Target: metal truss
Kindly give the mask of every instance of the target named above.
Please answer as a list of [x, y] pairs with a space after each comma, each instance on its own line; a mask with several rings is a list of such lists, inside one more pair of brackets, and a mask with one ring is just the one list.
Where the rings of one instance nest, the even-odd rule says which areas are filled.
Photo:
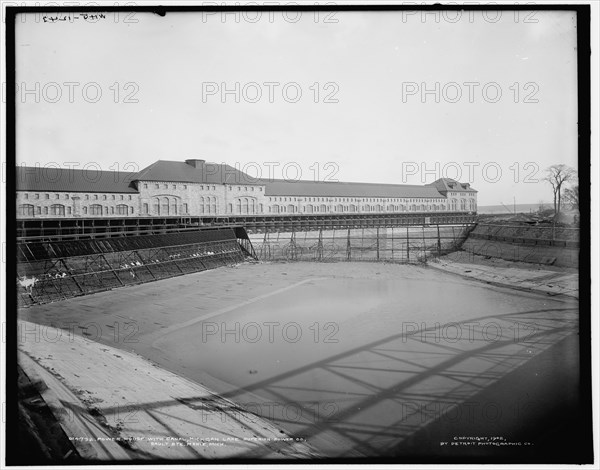
[[253, 245], [258, 259], [267, 261], [274, 260], [303, 261], [389, 261], [404, 263], [424, 262], [428, 258], [442, 255], [459, 247], [473, 228], [471, 224], [455, 226], [411, 226], [391, 228], [384, 227], [336, 230], [320, 230], [266, 232], [259, 237], [255, 235]]
[[46, 303], [129, 285], [133, 285], [238, 263], [247, 257], [235, 238], [230, 240], [212, 241], [192, 244], [103, 253], [95, 253], [81, 256], [21, 262], [17, 268], [18, 274], [17, 287], [20, 306], [35, 304]]

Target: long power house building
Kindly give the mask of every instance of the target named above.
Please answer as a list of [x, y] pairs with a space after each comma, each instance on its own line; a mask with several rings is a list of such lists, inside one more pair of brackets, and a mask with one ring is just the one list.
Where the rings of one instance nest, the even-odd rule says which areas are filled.
[[190, 159], [183, 161], [159, 160], [138, 172], [95, 171], [66, 168], [16, 166], [17, 214], [18, 219], [55, 218], [105, 218], [150, 217], [302, 214], [456, 212], [473, 213], [477, 212], [477, 191], [467, 183], [461, 183], [448, 178], [442, 178], [426, 185], [380, 184], [257, 179], [227, 164], [210, 163], [200, 159]]

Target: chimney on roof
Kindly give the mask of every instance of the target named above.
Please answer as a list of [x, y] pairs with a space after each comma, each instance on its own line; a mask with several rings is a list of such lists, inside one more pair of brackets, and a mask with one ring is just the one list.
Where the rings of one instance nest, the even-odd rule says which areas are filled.
[[189, 159], [185, 160], [185, 163], [195, 168], [200, 168], [205, 162], [205, 160], [199, 159]]

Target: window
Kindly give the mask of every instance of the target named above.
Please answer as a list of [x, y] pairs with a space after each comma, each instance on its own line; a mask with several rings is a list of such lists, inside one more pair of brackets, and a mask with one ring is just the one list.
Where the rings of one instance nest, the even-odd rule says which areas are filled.
[[216, 187], [214, 186], [212, 188], [214, 192], [216, 189]]
[[155, 184], [155, 189], [159, 189], [159, 184]]
[[117, 211], [117, 215], [127, 215], [128, 213], [128, 206], [124, 204], [120, 204], [116, 206]]
[[113, 216], [115, 212], [114, 207], [111, 207], [111, 213]]
[[169, 200], [167, 197], [163, 197], [165, 198], [162, 198], [161, 203], [160, 214], [163, 215], [169, 215]]
[[128, 199], [131, 200], [132, 200], [132, 195], [129, 195]]
[[124, 195], [120, 195], [120, 200], [124, 200]]
[[116, 195], [113, 194], [112, 196], [112, 200], [116, 200]]
[[103, 200], [107, 200], [107, 195], [103, 195]]
[[174, 183], [172, 186], [173, 191], [174, 190], [176, 190], [176, 186]]
[[173, 215], [176, 215], [177, 213], [177, 201], [176, 199], [172, 199], [171, 204], [171, 209], [170, 213]]
[[48, 209], [49, 209], [48, 207], [44, 207], [44, 214], [47, 215], [48, 215]]
[[168, 189], [168, 184], [164, 184], [163, 188], [166, 189]]
[[183, 185], [183, 189], [186, 190], [187, 189], [187, 185]]
[[83, 214], [87, 214], [88, 213], [88, 209], [85, 205], [83, 208]]
[[51, 214], [54, 215], [58, 216], [60, 215], [64, 216], [65, 214], [65, 205], [55, 204], [51, 206]]
[[59, 199], [60, 197], [60, 195], [59, 194], [55, 194], [55, 199]]
[[50, 195], [49, 194], [45, 194], [45, 199], [49, 199], [50, 197]]
[[41, 215], [41, 208], [40, 206], [36, 206], [36, 215]]
[[71, 207], [67, 207], [67, 214], [70, 215], [71, 215], [72, 211], [72, 208]]
[[95, 201], [96, 200], [98, 200], [98, 196], [96, 193], [94, 196]]
[[148, 187], [148, 186], [145, 182], [143, 185], [144, 190], [145, 189], [149, 188]]
[[[188, 205], [187, 203], [183, 203], [183, 212], [184, 214], [188, 214]], [[185, 186], [184, 187], [185, 189]]]
[[39, 199], [39, 194], [36, 193], [35, 195], [35, 199]]
[[24, 204], [20, 206], [20, 214], [23, 216], [34, 216], [34, 206], [29, 204]]
[[94, 204], [90, 206], [90, 215], [102, 215], [102, 206], [98, 204]]
[[153, 200], [153, 212], [155, 215], [159, 215], [160, 213], [160, 207], [158, 198]]
[[68, 199], [70, 198], [69, 194], [65, 194], [65, 199], [69, 200]]

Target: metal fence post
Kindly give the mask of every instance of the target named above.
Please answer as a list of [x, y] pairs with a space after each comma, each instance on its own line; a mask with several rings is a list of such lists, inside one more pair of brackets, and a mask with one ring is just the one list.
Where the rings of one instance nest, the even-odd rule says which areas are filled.
[[352, 229], [348, 228], [347, 239], [347, 247], [346, 252], [347, 260], [350, 261], [351, 259], [351, 230]]

